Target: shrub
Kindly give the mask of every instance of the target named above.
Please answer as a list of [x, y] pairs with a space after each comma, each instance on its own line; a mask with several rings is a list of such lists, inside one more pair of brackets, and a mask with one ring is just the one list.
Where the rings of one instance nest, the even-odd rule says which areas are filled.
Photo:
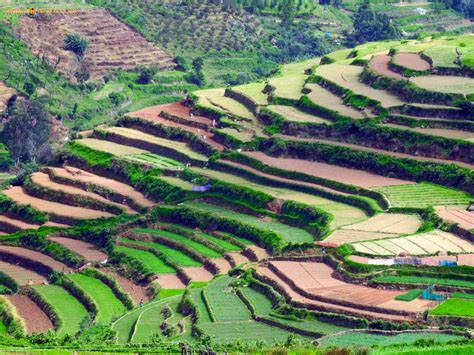
[[81, 37], [80, 35], [74, 34], [67, 34], [64, 40], [66, 44], [65, 49], [73, 52], [79, 56], [83, 56], [87, 50], [89, 46], [89, 41], [85, 38]]

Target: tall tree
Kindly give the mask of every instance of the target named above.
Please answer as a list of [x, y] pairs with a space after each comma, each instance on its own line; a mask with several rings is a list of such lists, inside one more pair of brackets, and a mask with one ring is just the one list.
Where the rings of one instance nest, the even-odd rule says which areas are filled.
[[296, 9], [295, 0], [283, 0], [281, 12], [281, 16], [282, 22], [284, 26], [288, 26], [292, 24], [296, 13]]

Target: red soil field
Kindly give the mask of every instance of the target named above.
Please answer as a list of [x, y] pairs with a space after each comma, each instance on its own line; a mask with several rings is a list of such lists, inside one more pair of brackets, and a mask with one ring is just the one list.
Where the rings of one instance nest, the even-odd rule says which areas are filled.
[[64, 272], [70, 272], [73, 270], [61, 262], [55, 260], [48, 256], [39, 252], [24, 248], [20, 247], [8, 246], [4, 245], [0, 245], [0, 252], [11, 254], [21, 257], [33, 260], [48, 266], [57, 271]]
[[107, 274], [111, 277], [115, 279], [125, 293], [129, 295], [136, 304], [140, 304], [140, 302], [146, 302], [150, 301], [150, 297], [148, 296], [146, 291], [148, 287], [139, 285], [109, 269], [103, 268], [98, 271], [100, 271]]
[[232, 267], [228, 261], [226, 259], [222, 258], [218, 258], [216, 259], [212, 259], [212, 262], [217, 265], [220, 270], [221, 275], [222, 274], [226, 274]]
[[382, 290], [364, 286], [350, 284], [333, 277], [334, 270], [329, 266], [323, 263], [311, 262], [275, 261], [269, 263], [296, 284], [296, 286], [308, 292], [325, 298], [330, 302], [333, 300], [349, 302], [362, 305], [369, 305], [375, 307], [380, 308], [382, 313], [384, 308], [394, 310], [401, 311], [422, 312], [432, 305], [432, 301], [422, 300], [415, 300], [409, 303], [401, 301], [394, 300], [394, 297], [404, 293], [399, 291]]
[[133, 200], [138, 204], [144, 207], [151, 207], [155, 205], [155, 203], [148, 199], [141, 193], [129, 185], [120, 182], [112, 179], [93, 174], [83, 170], [67, 166], [63, 168], [49, 168], [57, 176], [79, 183], [98, 185], [107, 189], [128, 197]]
[[158, 277], [157, 281], [163, 289], [182, 289], [186, 288], [186, 285], [174, 274], [160, 274]]
[[459, 206], [435, 206], [436, 213], [442, 218], [448, 221], [453, 223], [457, 223], [461, 228], [468, 230], [474, 229], [474, 212], [470, 211], [467, 211], [465, 207]]
[[259, 260], [263, 260], [268, 258], [270, 255], [265, 249], [258, 246], [252, 245], [253, 246], [248, 246], [249, 249], [253, 250]]
[[87, 261], [94, 262], [102, 262], [108, 258], [107, 254], [100, 251], [98, 247], [92, 244], [79, 240], [69, 238], [57, 237], [49, 237], [48, 239], [61, 245], [71, 250], [84, 257]]
[[213, 279], [214, 275], [207, 270], [203, 267], [186, 267], [182, 269], [186, 274], [190, 276], [192, 281], [209, 281]]
[[250, 260], [245, 256], [241, 253], [237, 252], [231, 252], [233, 253], [228, 253], [228, 254], [236, 264], [237, 265], [238, 265], [250, 262]]
[[134, 214], [135, 212], [127, 206], [112, 202], [101, 196], [95, 193], [83, 190], [79, 188], [54, 182], [50, 178], [48, 174], [40, 172], [36, 172], [31, 175], [32, 182], [38, 185], [55, 191], [59, 191], [67, 193], [67, 194], [76, 195], [89, 198], [107, 204], [116, 206], [126, 211], [127, 213]]
[[28, 334], [37, 333], [42, 333], [46, 332], [50, 329], [53, 329], [53, 325], [51, 321], [48, 317], [31, 299], [26, 296], [22, 295], [9, 295], [5, 296], [13, 305], [16, 309], [19, 315], [25, 322], [26, 329]]
[[430, 63], [420, 57], [420, 55], [413, 53], [397, 53], [394, 57], [394, 63], [395, 63], [409, 69], [420, 71], [430, 70], [431, 66]]
[[243, 153], [268, 165], [282, 169], [304, 173], [317, 177], [323, 178], [357, 186], [366, 187], [371, 187], [399, 185], [412, 183], [409, 181], [385, 177], [360, 170], [350, 169], [324, 163], [288, 158], [277, 158], [271, 157], [261, 152], [245, 152]]
[[41, 199], [28, 195], [21, 187], [17, 186], [3, 191], [3, 193], [18, 203], [27, 205], [29, 204], [33, 207], [48, 214], [55, 215], [69, 219], [75, 220], [94, 219], [102, 217], [112, 217], [113, 215], [107, 212], [94, 210], [62, 204]]
[[375, 72], [384, 76], [400, 80], [400, 79], [404, 79], [402, 75], [391, 70], [388, 65], [391, 59], [390, 55], [384, 54], [378, 54], [380, 55], [376, 55], [371, 61], [370, 64], [370, 68], [375, 71]]
[[39, 225], [32, 224], [16, 219], [4, 215], [0, 215], [0, 230], [7, 232], [26, 229], [35, 229], [39, 228]]
[[44, 277], [37, 273], [33, 271], [11, 263], [3, 262], [5, 261], [0, 261], [0, 271], [1, 271], [8, 275], [12, 278], [21, 286], [32, 284], [42, 284], [46, 281]]

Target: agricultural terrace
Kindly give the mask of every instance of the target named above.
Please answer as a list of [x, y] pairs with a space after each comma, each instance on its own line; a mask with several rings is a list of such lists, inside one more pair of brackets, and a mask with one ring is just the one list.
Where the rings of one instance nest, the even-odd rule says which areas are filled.
[[442, 137], [450, 139], [458, 139], [463, 140], [474, 143], [474, 133], [466, 131], [460, 130], [449, 129], [435, 128], [411, 127], [395, 124], [386, 123], [381, 125], [383, 126], [390, 127], [405, 130], [436, 136]]
[[259, 82], [238, 86], [233, 87], [232, 90], [241, 93], [245, 95], [253, 100], [255, 104], [261, 106], [268, 105], [268, 99], [267, 95], [263, 93], [266, 85], [264, 82]]
[[430, 232], [404, 237], [382, 239], [356, 243], [352, 244], [356, 251], [364, 254], [384, 256], [390, 256], [402, 254], [413, 255], [431, 255], [439, 253], [453, 253], [457, 254], [468, 253], [474, 253], [474, 244], [451, 233], [445, 232], [439, 230], [435, 230]]
[[470, 317], [474, 317], [474, 301], [472, 300], [463, 299], [455, 298], [451, 298], [441, 304], [429, 312], [430, 315], [439, 316], [451, 316]]
[[452, 223], [456, 223], [462, 228], [469, 230], [474, 230], [474, 211], [469, 211], [463, 206], [435, 206], [436, 213], [443, 219]]
[[327, 124], [331, 124], [331, 122], [325, 119], [304, 112], [292, 106], [272, 105], [267, 107], [269, 110], [282, 116], [289, 121], [300, 122], [323, 123]]
[[413, 184], [393, 186], [375, 187], [373, 189], [384, 194], [390, 202], [392, 207], [405, 207], [424, 208], [437, 205], [456, 205], [467, 206], [472, 199], [472, 197], [467, 193], [443, 186], [426, 183], [416, 183], [418, 184]]
[[45, 282], [45, 278], [41, 275], [32, 270], [27, 269], [21, 266], [6, 262], [0, 260], [0, 271], [6, 274], [12, 278], [16, 283], [20, 285], [35, 284], [41, 284]]
[[431, 67], [430, 63], [425, 60], [415, 53], [396, 53], [393, 57], [393, 61], [394, 63], [409, 69], [417, 71], [425, 71], [430, 69]]
[[252, 120], [256, 119], [253, 113], [249, 111], [249, 109], [239, 102], [229, 97], [224, 96], [225, 89], [209, 89], [207, 90], [203, 90], [195, 91], [194, 93], [199, 99], [199, 104], [205, 107], [217, 110], [224, 113], [234, 117], [247, 119]]
[[25, 329], [28, 334], [48, 332], [50, 330], [54, 330], [53, 324], [44, 311], [30, 298], [24, 295], [14, 294], [16, 295], [10, 295], [0, 296], [2, 300], [6, 301], [8, 307], [12, 309], [13, 316], [20, 319], [21, 322], [24, 323]]
[[148, 151], [126, 145], [118, 144], [113, 142], [91, 138], [86, 138], [76, 141], [80, 144], [92, 149], [104, 152], [118, 156], [125, 156], [137, 154], [144, 154], [149, 153]]
[[467, 95], [474, 93], [474, 81], [472, 78], [453, 76], [448, 76], [431, 75], [427, 76], [417, 76], [409, 79], [411, 82], [424, 89], [431, 91], [450, 93], [455, 93]]
[[147, 165], [151, 164], [152, 166], [163, 169], [172, 170], [181, 170], [185, 167], [183, 164], [173, 159], [151, 153], [145, 153], [141, 154], [126, 155], [122, 157], [130, 161], [140, 163]]
[[290, 226], [277, 221], [269, 217], [262, 217], [260, 218], [238, 212], [215, 205], [196, 201], [185, 202], [184, 205], [206, 212], [212, 213], [213, 215], [237, 220], [243, 223], [251, 225], [258, 228], [270, 230], [280, 235], [289, 243], [299, 243], [312, 242], [314, 238], [310, 233], [302, 229]]
[[148, 251], [133, 248], [120, 245], [116, 245], [114, 249], [116, 252], [121, 253], [134, 259], [141, 263], [152, 272], [157, 274], [164, 273], [176, 273], [176, 270], [171, 266], [167, 264], [160, 258], [153, 253]]

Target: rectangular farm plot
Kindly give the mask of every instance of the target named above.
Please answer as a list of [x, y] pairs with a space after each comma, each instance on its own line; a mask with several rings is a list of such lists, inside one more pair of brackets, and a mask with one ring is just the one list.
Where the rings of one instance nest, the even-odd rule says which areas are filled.
[[330, 124], [332, 122], [314, 115], [309, 114], [298, 109], [292, 106], [276, 105], [272, 105], [267, 107], [269, 110], [282, 116], [289, 121], [300, 122], [321, 123]]
[[414, 83], [417, 87], [431, 91], [447, 93], [455, 93], [459, 94], [468, 95], [474, 93], [474, 79], [468, 77], [450, 76], [432, 75], [427, 76], [417, 76], [410, 78], [410, 82]]
[[118, 156], [149, 153], [148, 151], [141, 149], [133, 147], [112, 142], [108, 141], [91, 138], [86, 138], [77, 140], [77, 142], [89, 148]]
[[435, 206], [436, 213], [442, 218], [452, 223], [456, 223], [462, 228], [469, 230], [474, 229], [474, 211], [467, 211], [466, 206]]
[[467, 193], [443, 186], [426, 183], [417, 183], [417, 184], [377, 187], [373, 189], [384, 194], [388, 199], [393, 207], [408, 207], [425, 208], [430, 206], [457, 205], [468, 205], [473, 198]]
[[374, 216], [365, 221], [347, 226], [343, 227], [343, 229], [372, 232], [377, 232], [393, 234], [402, 234], [415, 233], [421, 225], [421, 220], [418, 215], [411, 215], [392, 213], [381, 213]]
[[107, 259], [109, 257], [104, 252], [100, 251], [98, 247], [92, 244], [79, 240], [69, 238], [59, 237], [49, 237], [48, 239], [59, 244], [76, 253], [84, 257], [86, 260], [94, 262], [101, 262]]
[[392, 238], [394, 237], [394, 234], [366, 231], [362, 231], [349, 229], [345, 229], [345, 226], [343, 228], [336, 230], [327, 237], [323, 242], [327, 242], [334, 243], [340, 245], [347, 243], [351, 243], [363, 241], [367, 241], [375, 239]]
[[[207, 157], [194, 151], [182, 142], [170, 140], [159, 137], [145, 133], [141, 131], [129, 128], [121, 127], [112, 127], [108, 128], [100, 129], [103, 131], [112, 133], [125, 138], [128, 138], [153, 144], [164, 147], [173, 149], [188, 156], [190, 158], [202, 161], [207, 161]], [[148, 153], [145, 151], [141, 151], [143, 152], [131, 153], [129, 154], [135, 154]]]
[[268, 217], [260, 218], [236, 212], [214, 205], [194, 201], [183, 203], [190, 207], [198, 209], [203, 211], [212, 213], [213, 215], [233, 219], [253, 226], [257, 228], [270, 230], [280, 235], [289, 242], [301, 243], [306, 242], [312, 242], [314, 239], [312, 235], [305, 230], [287, 225], [279, 222]]
[[55, 285], [43, 285], [39, 286], [32, 286], [48, 303], [52, 305], [54, 310], [62, 321], [62, 326], [57, 330], [58, 336], [63, 336], [67, 334], [74, 335], [80, 330], [80, 326], [82, 322], [88, 314], [86, 308], [74, 297], [63, 288]]
[[152, 253], [150, 252], [132, 248], [121, 246], [115, 246], [115, 251], [119, 252], [136, 259], [142, 263], [153, 272], [157, 274], [164, 273], [176, 273], [176, 270], [172, 267], [168, 265], [161, 259]]
[[70, 274], [66, 277], [74, 282], [87, 294], [94, 300], [98, 308], [98, 312], [95, 320], [99, 323], [106, 323], [111, 322], [113, 318], [120, 315], [126, 311], [126, 309], [119, 299], [117, 299], [111, 289], [98, 279], [81, 274]]
[[474, 300], [459, 299], [453, 298], [444, 302], [437, 307], [430, 311], [430, 315], [442, 315], [451, 316], [470, 317], [474, 317]]
[[269, 156], [262, 152], [252, 151], [254, 152], [244, 152], [244, 154], [249, 156], [271, 166], [291, 171], [296, 171], [317, 177], [336, 181], [347, 184], [364, 187], [375, 187], [396, 185], [409, 184], [411, 182], [393, 178], [389, 178], [360, 170], [351, 169], [325, 163], [289, 158], [273, 157]]

